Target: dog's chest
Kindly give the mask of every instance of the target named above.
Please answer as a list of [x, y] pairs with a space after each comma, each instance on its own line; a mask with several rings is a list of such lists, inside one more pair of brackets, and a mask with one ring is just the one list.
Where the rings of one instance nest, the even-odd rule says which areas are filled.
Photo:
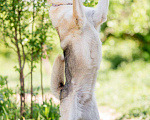
[[[101, 52], [102, 43], [99, 38], [99, 35], [95, 29], [95, 31], [93, 30], [89, 27], [87, 27], [83, 34], [80, 38], [80, 40], [75, 40], [77, 41], [73, 42], [73, 46], [74, 48], [75, 54], [77, 57], [78, 61], [83, 64], [85, 68], [90, 69], [97, 68], [98, 70], [100, 65], [102, 54], [101, 55], [102, 50]], [[87, 30], [88, 29], [90, 30]]]

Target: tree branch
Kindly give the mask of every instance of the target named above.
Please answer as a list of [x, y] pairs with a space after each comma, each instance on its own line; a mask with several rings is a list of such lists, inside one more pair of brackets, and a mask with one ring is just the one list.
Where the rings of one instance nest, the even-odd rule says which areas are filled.
[[[4, 31], [0, 31], [3, 33], [3, 39], [4, 43], [6, 43], [8, 47], [12, 49], [13, 51], [18, 52], [14, 49], [16, 48], [14, 48], [8, 44], [8, 42], [6, 40], [5, 35], [4, 35], [6, 31], [5, 32], [5, 27], [4, 20], [2, 20], [3, 27]], [[15, 45], [14, 41], [13, 43], [12, 41], [13, 41], [11, 37], [10, 38], [12, 43]], [[9, 34], [8, 33], [8, 35], [9, 35]]]

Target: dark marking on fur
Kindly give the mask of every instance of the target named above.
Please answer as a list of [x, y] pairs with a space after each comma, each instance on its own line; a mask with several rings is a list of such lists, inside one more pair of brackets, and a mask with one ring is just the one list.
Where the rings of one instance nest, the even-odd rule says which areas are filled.
[[89, 94], [89, 95], [86, 93], [80, 93], [79, 95], [78, 93], [79, 102], [80, 104], [85, 105], [92, 100], [92, 95]]
[[61, 88], [65, 85], [62, 83], [61, 83], [59, 84], [59, 88]]
[[66, 85], [61, 89], [60, 94], [60, 101], [68, 96], [69, 92], [69, 90], [67, 86]]
[[64, 51], [64, 55], [65, 65], [65, 72], [66, 82], [63, 88], [61, 89], [60, 94], [60, 100], [61, 100], [67, 97], [72, 90], [71, 83], [72, 78], [73, 74], [73, 69], [75, 69], [75, 57], [73, 52], [72, 47], [71, 45], [68, 45]]
[[[65, 68], [66, 82], [67, 84], [71, 82], [72, 77], [71, 70], [71, 64], [73, 64], [69, 62], [71, 58], [72, 54], [71, 56], [72, 48], [72, 46], [70, 45], [69, 47], [68, 45], [64, 51], [64, 56], [65, 64]], [[69, 63], [70, 63], [70, 64], [69, 65]]]

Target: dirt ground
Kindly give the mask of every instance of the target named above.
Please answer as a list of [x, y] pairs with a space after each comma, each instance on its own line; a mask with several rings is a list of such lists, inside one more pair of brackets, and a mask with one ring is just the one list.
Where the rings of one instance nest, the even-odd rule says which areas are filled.
[[99, 108], [100, 120], [115, 120], [121, 116], [121, 114], [116, 112], [114, 109], [104, 106], [102, 106], [100, 107]]

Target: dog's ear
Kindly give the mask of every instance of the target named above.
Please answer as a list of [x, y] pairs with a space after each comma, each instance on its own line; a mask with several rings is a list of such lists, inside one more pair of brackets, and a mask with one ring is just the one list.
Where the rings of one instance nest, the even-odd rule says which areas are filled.
[[94, 22], [96, 26], [101, 24], [105, 22], [107, 19], [107, 15], [109, 4], [109, 0], [99, 0], [98, 4], [93, 17], [94, 21]]
[[81, 27], [81, 24], [82, 26], [85, 18], [85, 12], [84, 12], [82, 0], [73, 0], [73, 15], [76, 20], [78, 25]]

